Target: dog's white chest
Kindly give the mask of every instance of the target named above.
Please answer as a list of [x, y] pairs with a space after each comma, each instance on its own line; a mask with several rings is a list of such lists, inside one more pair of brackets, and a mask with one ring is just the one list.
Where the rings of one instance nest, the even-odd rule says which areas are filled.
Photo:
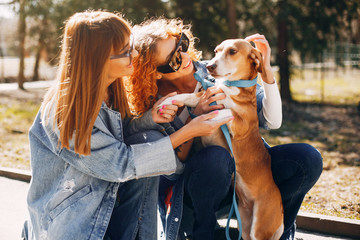
[[237, 87], [228, 87], [223, 84], [221, 83], [223, 82], [216, 82], [215, 85], [216, 86], [222, 89], [224, 93], [226, 96], [226, 98], [217, 102], [219, 104], [223, 104], [226, 109], [233, 109], [235, 108], [235, 104], [234, 103], [230, 97], [232, 95], [237, 95], [241, 92], [240, 91]]

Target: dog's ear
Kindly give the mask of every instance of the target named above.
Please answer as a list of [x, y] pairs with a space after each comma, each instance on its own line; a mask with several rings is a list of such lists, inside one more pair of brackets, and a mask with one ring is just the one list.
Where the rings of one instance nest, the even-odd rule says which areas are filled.
[[262, 73], [263, 67], [263, 58], [261, 52], [254, 48], [253, 48], [250, 53], [249, 56], [250, 59], [254, 65], [256, 71], [260, 73]]

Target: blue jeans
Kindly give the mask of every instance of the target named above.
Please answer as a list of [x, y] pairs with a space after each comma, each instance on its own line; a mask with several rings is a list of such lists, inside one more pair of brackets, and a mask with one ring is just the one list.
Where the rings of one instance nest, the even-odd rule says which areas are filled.
[[[136, 239], [157, 240], [157, 210], [158, 196], [159, 176], [156, 177], [150, 177], [133, 180], [120, 184], [118, 191], [118, 196], [104, 240], [129, 240]], [[164, 137], [164, 135], [157, 131], [150, 130], [145, 132], [139, 133], [131, 136], [125, 140], [126, 145], [141, 143], [152, 142]]]
[[[233, 191], [231, 184], [231, 176], [234, 169], [234, 164], [229, 154], [225, 149], [218, 146], [210, 146], [203, 149], [191, 157], [188, 161], [185, 168], [185, 193], [184, 204], [194, 209], [194, 222], [191, 234], [194, 240], [201, 239], [213, 239], [217, 220], [216, 216], [216, 212], [226, 206], [228, 207], [231, 202]], [[281, 193], [284, 209], [284, 232], [281, 239], [293, 239], [295, 232], [295, 220], [304, 197], [307, 193], [317, 181], [322, 171], [322, 158], [320, 153], [311, 145], [300, 143], [280, 145], [274, 147], [270, 147], [265, 143], [271, 156], [271, 166], [274, 180], [278, 187]], [[183, 221], [188, 221], [191, 217], [184, 214]]]

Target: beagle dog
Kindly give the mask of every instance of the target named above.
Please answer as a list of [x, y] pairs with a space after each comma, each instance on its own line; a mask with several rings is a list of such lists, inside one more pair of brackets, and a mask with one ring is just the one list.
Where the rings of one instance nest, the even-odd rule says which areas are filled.
[[[225, 116], [234, 116], [233, 120], [227, 124], [231, 137], [233, 156], [235, 160], [236, 170], [236, 178], [235, 189], [238, 199], [238, 207], [242, 222], [242, 238], [245, 240], [265, 240], [272, 239], [276, 240], [280, 238], [284, 230], [283, 217], [283, 207], [280, 192], [273, 179], [271, 168], [271, 158], [264, 144], [260, 135], [257, 111], [256, 90], [256, 84], [249, 87], [237, 87], [232, 84], [223, 84], [226, 82], [234, 82], [240, 79], [251, 80], [255, 79], [259, 72], [263, 72], [263, 59], [260, 52], [251, 45], [248, 41], [241, 39], [231, 39], [224, 41], [215, 48], [215, 57], [208, 63], [207, 68], [209, 72], [216, 80], [215, 85], [219, 87], [224, 91], [226, 98], [218, 102], [218, 104], [223, 104], [226, 109], [220, 110], [217, 118], [221, 118]], [[192, 94], [180, 94], [167, 99], [160, 105], [170, 104], [172, 99], [178, 100], [191, 107], [195, 107], [199, 101], [200, 93]], [[229, 149], [225, 140], [220, 131], [206, 140], [207, 144], [215, 144], [220, 145]]]

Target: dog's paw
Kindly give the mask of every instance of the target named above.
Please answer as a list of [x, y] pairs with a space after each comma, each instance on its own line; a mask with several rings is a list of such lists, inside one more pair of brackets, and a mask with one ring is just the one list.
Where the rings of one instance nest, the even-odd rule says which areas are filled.
[[173, 98], [177, 96], [176, 94], [175, 96], [174, 96], [167, 98], [157, 106], [157, 110], [158, 109], [162, 108], [163, 105], [168, 105], [172, 104], [172, 101], [177, 99]]
[[183, 93], [185, 94], [180, 94], [172, 96], [167, 98], [157, 106], [158, 109], [162, 107], [164, 105], [168, 105], [173, 104], [172, 101], [175, 101], [173, 100], [183, 103], [187, 106], [194, 107], [196, 106], [199, 100], [196, 94], [190, 93]]
[[220, 120], [228, 117], [232, 117], [233, 116], [232, 113], [231, 109], [221, 109], [223, 110], [219, 110], [219, 112], [217, 116], [209, 120]]

